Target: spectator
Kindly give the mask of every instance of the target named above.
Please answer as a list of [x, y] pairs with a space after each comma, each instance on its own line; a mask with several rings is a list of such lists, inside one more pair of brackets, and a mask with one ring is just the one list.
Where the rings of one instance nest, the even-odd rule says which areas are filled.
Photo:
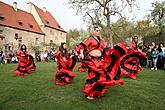
[[5, 62], [5, 64], [7, 64], [11, 63], [11, 58], [9, 53], [6, 53], [4, 58]]
[[157, 49], [159, 52], [158, 59], [157, 63], [158, 61], [157, 66], [159, 69], [160, 69], [164, 67], [164, 52], [163, 47], [164, 49], [164, 44], [162, 43], [160, 43], [158, 49]]
[[37, 62], [40, 62], [41, 61], [41, 57], [39, 53], [36, 53], [35, 56]]
[[153, 69], [157, 70], [157, 63], [159, 52], [156, 47], [156, 45], [153, 49], [153, 51], [151, 53], [153, 64], [152, 68], [151, 69], [151, 70], [155, 70]]
[[11, 58], [11, 62], [14, 63], [18, 63], [18, 61], [17, 57], [13, 54]]
[[44, 62], [47, 62], [48, 60], [48, 52], [49, 51], [45, 50], [44, 57]]
[[3, 63], [4, 55], [3, 56], [3, 52], [0, 48], [0, 64]]
[[152, 46], [150, 44], [147, 51], [147, 67], [151, 68], [152, 66], [152, 55], [151, 57], [152, 50]]

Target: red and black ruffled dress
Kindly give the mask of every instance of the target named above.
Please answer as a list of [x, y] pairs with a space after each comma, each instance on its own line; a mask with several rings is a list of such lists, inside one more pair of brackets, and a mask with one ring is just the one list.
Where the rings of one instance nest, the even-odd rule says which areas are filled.
[[125, 55], [128, 51], [128, 49], [127, 49], [125, 44], [121, 43], [117, 43], [119, 44], [115, 45], [113, 49], [109, 48], [105, 48], [103, 52], [103, 60], [104, 64], [103, 69], [104, 67], [104, 71], [106, 74], [107, 83], [108, 81], [110, 84], [110, 86], [112, 86], [120, 84], [124, 84], [124, 79], [123, 81], [122, 76], [120, 68], [120, 58]]
[[[117, 50], [113, 50], [109, 48], [105, 48], [105, 44], [103, 39], [100, 39], [98, 36], [99, 41], [95, 39], [95, 38], [91, 36], [85, 42], [81, 43], [80, 44], [76, 49], [79, 54], [81, 49], [84, 51], [84, 59], [82, 59], [82, 62], [88, 70], [88, 78], [86, 81], [85, 87], [84, 88], [84, 92], [86, 96], [94, 97], [99, 97], [103, 95], [108, 87], [111, 86], [113, 86], [120, 83], [120, 84], [123, 83], [123, 80], [120, 80], [121, 74], [120, 76], [119, 67], [119, 55], [117, 57], [118, 52]], [[96, 49], [99, 50], [102, 52], [102, 56], [98, 57], [91, 56], [89, 53], [91, 53], [89, 52]]]
[[136, 47], [135, 43], [132, 43], [130, 46], [130, 48], [127, 53], [123, 56], [121, 57], [120, 62], [120, 68], [122, 73], [128, 77], [133, 79], [137, 79], [137, 75], [142, 69], [140, 65], [140, 60], [144, 58], [146, 58], [146, 53], [137, 50], [137, 45]]
[[56, 54], [56, 60], [57, 58], [56, 67], [58, 68], [58, 72], [56, 73], [54, 77], [55, 77], [55, 83], [59, 85], [62, 85], [71, 83], [73, 79], [75, 76], [75, 75], [72, 71], [72, 70], [76, 64], [77, 58], [76, 56], [68, 57], [67, 56], [67, 55], [62, 56], [59, 50]]
[[18, 66], [16, 68], [15, 74], [19, 76], [23, 76], [29, 74], [31, 70], [32, 71], [35, 71], [36, 68], [32, 55], [28, 54], [27, 50], [26, 52], [24, 52], [21, 50], [20, 49], [17, 55], [18, 61]]

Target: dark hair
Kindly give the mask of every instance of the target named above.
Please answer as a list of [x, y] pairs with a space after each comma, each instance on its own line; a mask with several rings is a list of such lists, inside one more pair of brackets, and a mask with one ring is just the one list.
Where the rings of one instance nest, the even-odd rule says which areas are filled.
[[[25, 44], [22, 44], [20, 50], [24, 51], [25, 53], [27, 49], [27, 48]], [[23, 49], [23, 45], [25, 48], [26, 49]]]
[[93, 27], [94, 29], [95, 30], [100, 27], [96, 25]]
[[158, 47], [154, 46], [153, 49], [154, 47], [154, 49]]
[[63, 48], [64, 44], [67, 44], [62, 42], [59, 48], [59, 50], [62, 56], [65, 56], [65, 54], [68, 58], [68, 53], [67, 49], [65, 49]]
[[160, 48], [160, 44], [162, 44], [164, 48], [164, 43], [160, 43], [159, 42], [159, 46]]
[[138, 37], [136, 34], [133, 38], [134, 41], [135, 38], [139, 38]]

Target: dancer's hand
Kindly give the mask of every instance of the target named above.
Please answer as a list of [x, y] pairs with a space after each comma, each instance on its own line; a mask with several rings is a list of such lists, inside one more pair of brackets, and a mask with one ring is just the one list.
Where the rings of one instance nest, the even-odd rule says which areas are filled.
[[80, 54], [80, 58], [84, 59], [84, 55], [82, 54]]
[[80, 58], [83, 59], [84, 59], [84, 56], [82, 48], [80, 51]]

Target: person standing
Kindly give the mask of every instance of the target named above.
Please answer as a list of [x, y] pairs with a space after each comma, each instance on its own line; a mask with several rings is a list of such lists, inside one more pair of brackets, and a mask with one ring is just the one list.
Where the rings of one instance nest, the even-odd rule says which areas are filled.
[[157, 70], [157, 63], [159, 52], [157, 49], [157, 47], [155, 46], [152, 51], [151, 53], [153, 64], [152, 68], [150, 69], [153, 70], [155, 70], [153, 69]]
[[4, 57], [3, 52], [0, 48], [0, 64], [3, 63]]

